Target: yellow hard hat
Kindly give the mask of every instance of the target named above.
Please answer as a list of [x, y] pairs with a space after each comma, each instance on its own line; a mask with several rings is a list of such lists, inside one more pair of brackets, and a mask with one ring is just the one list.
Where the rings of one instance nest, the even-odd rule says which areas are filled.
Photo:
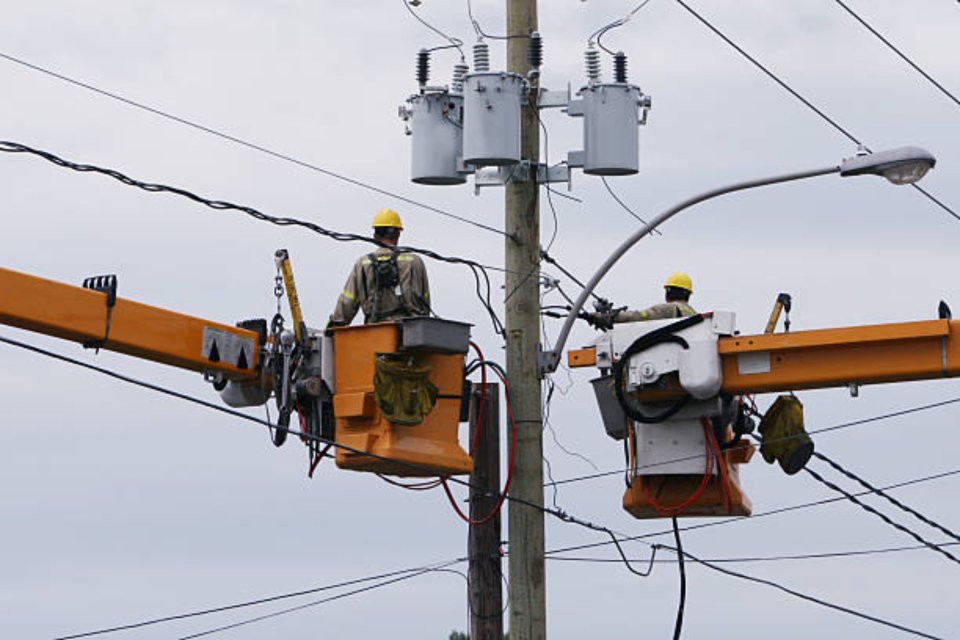
[[693, 287], [691, 278], [688, 274], [681, 272], [675, 272], [669, 276], [664, 284], [664, 287], [674, 287], [686, 290], [693, 294]]
[[385, 208], [378, 211], [373, 220], [372, 226], [373, 228], [384, 227], [391, 227], [403, 230], [403, 226], [399, 214], [392, 209]]

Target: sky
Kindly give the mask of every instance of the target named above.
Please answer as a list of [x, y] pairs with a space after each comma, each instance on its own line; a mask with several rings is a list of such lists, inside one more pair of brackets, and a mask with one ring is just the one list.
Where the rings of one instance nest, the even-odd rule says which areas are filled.
[[[3, 345], [0, 385], [5, 411], [0, 441], [0, 638], [51, 638], [452, 560], [465, 554], [467, 530], [439, 492], [404, 492], [374, 477], [323, 464], [308, 480], [305, 452], [293, 442], [277, 451], [263, 428]], [[410, 148], [396, 110], [415, 89], [415, 51], [444, 43], [410, 15], [401, 2], [207, 1], [7, 2], [0, 23], [0, 51], [171, 114], [495, 228], [504, 225], [501, 190], [419, 186], [409, 182]], [[615, 303], [641, 307], [659, 300], [664, 276], [681, 269], [694, 277], [696, 308], [734, 311], [741, 332], [761, 332], [778, 291], [794, 295], [793, 330], [930, 319], [942, 298], [960, 309], [958, 221], [914, 190], [877, 179], [829, 176], [735, 194], [699, 205], [675, 218], [625, 256], [597, 288]], [[354, 259], [368, 249], [124, 186], [103, 176], [73, 173], [31, 156], [2, 154], [0, 164], [5, 226], [0, 238], [0, 266], [78, 285], [90, 274], [117, 273], [120, 296], [225, 323], [273, 314], [274, 250], [289, 249], [307, 321], [323, 325]], [[62, 156], [343, 231], [365, 234], [374, 211], [390, 205], [404, 216], [406, 243], [499, 266], [504, 261], [502, 236], [247, 148], [0, 58], [2, 137]], [[653, 0], [603, 42], [628, 54], [630, 78], [653, 98], [649, 122], [640, 132], [640, 174], [608, 181], [621, 199], [645, 218], [703, 190], [745, 179], [831, 165], [855, 153], [857, 147], [744, 59], [672, 0]], [[960, 213], [960, 110], [838, 6], [826, 0], [691, 0], [690, 5], [817, 106], [874, 149], [918, 144], [939, 158], [922, 186]], [[959, 628], [955, 565], [928, 549], [861, 557], [724, 565], [941, 638]], [[217, 634], [226, 638], [390, 637], [439, 638], [468, 627], [464, 578], [452, 573], [434, 573]], [[677, 567], [666, 561], [641, 579], [618, 564], [547, 560], [547, 613], [550, 638], [669, 636], [679, 596]], [[904, 638], [902, 633], [687, 563], [686, 636]], [[843, 502], [686, 532], [683, 546], [697, 557], [720, 559], [874, 549], [916, 543], [857, 507]], [[958, 404], [819, 435], [817, 448], [875, 484], [893, 484], [956, 469]], [[586, 279], [637, 224], [596, 179], [574, 171], [569, 198], [542, 202], [544, 244], [558, 228], [550, 253], [572, 273]], [[960, 5], [950, 0], [849, 0], [849, 5], [955, 95], [960, 91]], [[623, 468], [621, 445], [605, 436], [588, 382], [594, 370], [559, 371], [544, 443], [550, 474], [557, 480]], [[589, 34], [637, 5], [613, 0], [543, 0], [539, 14], [545, 45], [544, 87], [577, 90], [584, 82], [582, 56]], [[946, 380], [865, 387], [855, 399], [843, 389], [802, 392], [808, 429], [820, 428], [959, 397], [958, 382]], [[637, 521], [621, 509], [622, 478], [613, 475], [547, 490], [546, 501], [572, 514], [632, 536], [666, 531], [665, 521]], [[217, 397], [199, 375], [2, 327], [0, 334], [210, 400]], [[428, 261], [434, 307], [439, 315], [474, 323], [473, 336], [490, 359], [502, 361], [502, 349], [462, 267]], [[757, 513], [835, 495], [803, 474], [787, 477], [757, 457], [740, 475]], [[954, 531], [960, 529], [953, 476], [898, 489], [895, 496]], [[308, 602], [309, 598], [112, 634], [124, 638], [177, 638]], [[470, 46], [475, 40], [464, 2], [423, 1], [417, 14]], [[580, 122], [554, 110], [545, 114], [551, 163], [581, 146]], [[546, 549], [602, 542], [604, 535], [546, 517]], [[487, 33], [503, 33], [504, 2], [474, 0], [474, 15]], [[457, 55], [448, 50], [434, 55], [434, 82], [446, 83]], [[595, 333], [581, 324], [567, 346], [586, 344]], [[609, 545], [568, 555], [612, 559]], [[502, 41], [491, 40], [493, 68], [505, 65]], [[494, 273], [494, 306], [502, 312], [502, 279]], [[630, 542], [628, 555], [647, 559], [649, 546]], [[932, 541], [943, 539], [917, 522], [905, 521]], [[577, 284], [545, 267], [572, 294]]]

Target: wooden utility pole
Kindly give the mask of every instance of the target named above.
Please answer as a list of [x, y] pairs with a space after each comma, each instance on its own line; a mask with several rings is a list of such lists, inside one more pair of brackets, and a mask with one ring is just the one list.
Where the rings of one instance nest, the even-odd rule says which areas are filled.
[[[500, 549], [501, 535], [501, 518], [499, 513], [488, 522], [470, 526], [468, 536], [470, 621], [470, 638], [476, 640], [503, 640], [502, 574]], [[499, 384], [487, 384], [483, 406], [482, 424], [479, 420], [481, 384], [473, 384], [472, 389], [470, 419], [470, 443], [477, 442], [474, 454], [474, 466], [470, 479], [470, 519], [478, 520], [486, 516], [495, 508], [500, 490], [500, 473]]]
[[[521, 158], [530, 162], [529, 180], [511, 180], [506, 186], [505, 230], [510, 234], [506, 241], [506, 298], [505, 302], [506, 358], [509, 387], [508, 392], [517, 426], [516, 460], [510, 495], [518, 500], [509, 504], [510, 640], [543, 640], [546, 635], [544, 541], [544, 516], [542, 510], [522, 503], [543, 506], [542, 415], [538, 354], [540, 346], [539, 294], [540, 290], [540, 230], [537, 173], [539, 158], [539, 121], [534, 99], [521, 112]], [[536, 0], [507, 0], [507, 64], [508, 71], [526, 76], [530, 69], [527, 36], [538, 29]]]

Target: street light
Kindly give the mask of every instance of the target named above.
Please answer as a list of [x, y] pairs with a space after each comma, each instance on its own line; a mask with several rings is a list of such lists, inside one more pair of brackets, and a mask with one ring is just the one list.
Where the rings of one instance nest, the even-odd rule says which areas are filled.
[[921, 179], [936, 162], [935, 157], [926, 150], [916, 147], [902, 147], [886, 151], [862, 154], [843, 160], [840, 165], [796, 173], [787, 174], [737, 183], [717, 188], [692, 197], [662, 212], [624, 241], [604, 262], [586, 284], [567, 316], [552, 350], [541, 352], [540, 365], [541, 374], [552, 374], [559, 365], [561, 354], [573, 325], [588, 298], [598, 283], [621, 257], [641, 239], [674, 215], [698, 203], [729, 193], [767, 185], [799, 180], [824, 175], [838, 173], [842, 176], [871, 175], [883, 176], [895, 184], [911, 184]]

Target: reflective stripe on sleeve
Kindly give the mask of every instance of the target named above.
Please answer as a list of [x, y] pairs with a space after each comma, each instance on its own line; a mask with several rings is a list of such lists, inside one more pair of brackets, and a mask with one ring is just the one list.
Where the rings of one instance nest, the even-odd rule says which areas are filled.
[[358, 297], [354, 294], [346, 290], [343, 290], [341, 294], [342, 295], [348, 299], [352, 301], [356, 301]]

